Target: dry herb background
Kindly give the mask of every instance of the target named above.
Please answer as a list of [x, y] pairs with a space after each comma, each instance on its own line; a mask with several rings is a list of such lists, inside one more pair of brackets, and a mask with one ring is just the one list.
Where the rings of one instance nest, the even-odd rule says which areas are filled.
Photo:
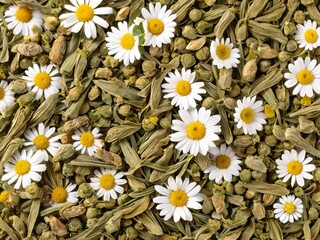
[[[29, 37], [16, 37], [2, 25], [0, 39], [0, 79], [8, 79], [18, 101], [0, 116], [0, 155], [2, 166], [23, 143], [22, 136], [26, 128], [35, 126], [42, 122], [56, 127], [61, 134], [63, 146], [57, 155], [47, 163], [47, 170], [41, 182], [33, 184], [25, 190], [11, 190], [9, 203], [0, 207], [0, 239], [153, 239], [225, 239], [319, 239], [320, 221], [319, 217], [320, 145], [319, 139], [320, 117], [320, 99], [315, 96], [307, 107], [298, 96], [292, 96], [283, 84], [287, 65], [299, 56], [309, 56], [319, 61], [320, 48], [311, 52], [299, 49], [294, 39], [295, 25], [309, 18], [320, 24], [319, 2], [311, 0], [272, 1], [262, 0], [227, 1], [205, 0], [160, 0], [160, 4], [166, 4], [177, 15], [175, 37], [171, 43], [161, 47], [143, 47], [141, 60], [127, 67], [108, 56], [105, 38], [105, 29], [98, 28], [98, 38], [91, 40], [85, 39], [83, 32], [74, 34], [59, 26], [58, 16], [63, 9], [64, 1], [54, 0], [31, 1], [13, 1], [40, 9], [43, 13], [44, 31]], [[171, 119], [177, 117], [177, 110], [172, 108], [170, 101], [162, 98], [161, 83], [169, 71], [182, 67], [193, 69], [197, 74], [197, 79], [204, 80], [207, 93], [200, 105], [221, 115], [222, 133], [220, 143], [231, 144], [243, 161], [240, 177], [234, 177], [232, 183], [214, 184], [202, 172], [209, 162], [207, 158], [202, 156], [195, 157], [181, 153], [175, 149], [169, 138]], [[183, 222], [163, 221], [151, 200], [155, 195], [154, 185], [165, 183], [168, 176], [180, 176], [189, 177], [203, 187], [201, 192], [206, 195], [202, 211], [193, 212], [194, 222]], [[307, 182], [306, 186], [292, 188], [277, 178], [275, 160], [280, 157], [284, 150], [295, 147], [304, 149], [313, 156], [316, 167], [313, 180]], [[264, 130], [253, 136], [245, 135], [234, 128], [233, 116], [236, 100], [249, 95], [256, 95], [275, 109], [275, 117], [269, 118]], [[34, 62], [45, 65], [51, 62], [57, 64], [62, 75], [61, 92], [51, 96], [43, 102], [35, 101], [21, 80], [22, 73]], [[115, 201], [104, 202], [97, 198], [87, 182], [96, 167], [115, 168], [125, 172], [128, 181], [125, 192]], [[71, 138], [72, 131], [81, 126], [99, 126], [105, 138], [105, 150], [100, 151], [93, 157], [78, 154], [73, 148]], [[210, 42], [216, 37], [229, 37], [235, 46], [240, 49], [240, 63], [237, 68], [219, 70], [211, 65], [209, 50]], [[301, 219], [292, 224], [282, 224], [275, 220], [272, 206], [278, 197], [289, 193], [294, 194], [302, 199], [305, 208]], [[100, 5], [114, 8], [114, 14], [105, 18], [112, 26], [118, 21], [132, 21], [149, 2], [141, 0], [105, 1]], [[78, 185], [80, 200], [77, 204], [68, 203], [56, 206], [50, 206], [50, 186], [60, 185], [66, 176]], [[14, 3], [10, 0], [0, 0], [0, 11], [1, 19], [8, 6]], [[155, 125], [150, 123], [149, 116], [158, 116], [159, 122]], [[10, 190], [10, 186], [2, 182], [0, 188]]]

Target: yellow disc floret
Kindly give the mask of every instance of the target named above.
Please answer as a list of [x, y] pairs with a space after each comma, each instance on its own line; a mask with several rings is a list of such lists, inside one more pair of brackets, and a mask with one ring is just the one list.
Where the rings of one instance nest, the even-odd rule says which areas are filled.
[[309, 29], [305, 32], [304, 36], [305, 40], [309, 43], [315, 43], [317, 41], [318, 37], [318, 33], [313, 29]]
[[230, 166], [231, 162], [231, 160], [229, 156], [225, 155], [218, 155], [215, 160], [215, 164], [217, 168], [222, 169], [226, 169]]
[[156, 18], [151, 18], [153, 19], [148, 20], [147, 27], [149, 32], [153, 34], [154, 35], [160, 35], [164, 30], [164, 24], [160, 19]]
[[34, 145], [35, 144], [37, 150], [40, 150], [47, 149], [49, 145], [49, 140], [46, 136], [42, 135], [40, 135], [36, 136], [33, 140]]
[[105, 189], [105, 190], [109, 190], [113, 188], [115, 184], [115, 179], [113, 175], [111, 174], [104, 174], [100, 179], [100, 183], [101, 187]]
[[191, 90], [191, 86], [189, 82], [185, 80], [181, 80], [177, 83], [176, 88], [176, 90], [178, 94], [182, 96], [186, 96], [190, 94]]
[[29, 22], [32, 18], [32, 9], [28, 7], [24, 6], [20, 6], [17, 10], [15, 14], [16, 18], [19, 22], [25, 23]]
[[172, 205], [176, 206], [174, 207], [178, 207], [185, 206], [187, 204], [188, 198], [188, 197], [185, 191], [180, 190], [176, 190], [174, 191], [170, 194], [170, 198], [169, 198]]
[[1, 87], [0, 88], [0, 100], [4, 100], [3, 99], [5, 95], [4, 89]]
[[303, 167], [302, 163], [296, 160], [297, 161], [292, 161], [288, 163], [287, 168], [288, 173], [292, 174], [293, 175], [298, 175], [302, 172], [303, 168]]
[[250, 108], [244, 108], [241, 113], [240, 116], [243, 122], [246, 122], [244, 123], [249, 124], [253, 122], [254, 120], [255, 115], [254, 111]]
[[9, 192], [5, 190], [3, 190], [0, 195], [0, 203], [6, 203], [8, 201], [9, 197]]
[[130, 50], [134, 47], [135, 41], [135, 40], [132, 34], [128, 33], [126, 34], [124, 34], [121, 39], [120, 43], [123, 49]]
[[301, 97], [300, 101], [301, 105], [306, 106], [312, 105], [311, 104], [311, 98], [307, 96], [303, 96], [305, 97]]
[[94, 16], [94, 9], [90, 6], [86, 4], [83, 4], [78, 7], [76, 11], [76, 16], [79, 21], [84, 22], [92, 20]]
[[94, 135], [90, 132], [85, 132], [81, 134], [80, 138], [80, 142], [83, 146], [88, 147], [92, 146], [94, 143]]
[[295, 212], [296, 210], [296, 206], [291, 202], [287, 203], [286, 203], [284, 207], [284, 211], [288, 214], [291, 214]]
[[149, 116], [149, 121], [154, 125], [156, 125], [158, 122], [159, 118], [156, 116], [151, 116], [150, 118]]
[[304, 69], [297, 73], [296, 78], [297, 76], [297, 80], [300, 84], [307, 85], [313, 82], [314, 78], [313, 74], [310, 70]]
[[16, 174], [21, 175], [27, 174], [30, 171], [31, 167], [31, 163], [30, 165], [29, 161], [25, 160], [20, 160], [15, 164], [14, 169], [16, 173]]
[[206, 129], [204, 125], [198, 121], [190, 123], [187, 127], [186, 133], [189, 138], [193, 140], [198, 140], [202, 139], [205, 135], [206, 133]]
[[267, 103], [264, 107], [264, 112], [267, 118], [271, 118], [275, 117], [275, 112], [273, 108], [268, 104]]
[[37, 74], [34, 79], [34, 82], [37, 87], [41, 89], [45, 89], [49, 87], [51, 83], [51, 78], [49, 74], [45, 72], [41, 72]]
[[54, 201], [56, 203], [62, 203], [66, 202], [68, 195], [68, 194], [67, 190], [63, 187], [59, 187], [61, 186], [54, 188], [51, 195], [52, 201]]
[[230, 49], [227, 45], [221, 44], [218, 46], [217, 46], [216, 50], [216, 54], [220, 59], [224, 60], [229, 58], [230, 57], [230, 53], [231, 53]]

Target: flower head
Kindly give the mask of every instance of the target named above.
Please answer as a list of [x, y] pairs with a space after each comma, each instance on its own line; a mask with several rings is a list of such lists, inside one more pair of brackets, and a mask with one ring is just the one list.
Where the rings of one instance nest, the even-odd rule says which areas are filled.
[[284, 85], [288, 88], [295, 87], [292, 94], [297, 95], [298, 93], [302, 97], [306, 96], [311, 97], [313, 96], [313, 91], [320, 95], [320, 66], [315, 59], [311, 60], [308, 56], [303, 60], [300, 56], [293, 64], [289, 64], [288, 67], [290, 72], [284, 74], [284, 76], [287, 80]]
[[320, 46], [320, 29], [315, 21], [307, 20], [308, 21], [304, 21], [303, 25], [298, 23], [295, 38], [298, 43], [300, 48], [304, 48], [307, 50], [311, 50], [315, 49]]
[[97, 195], [99, 198], [103, 196], [103, 200], [106, 201], [110, 201], [111, 197], [112, 199], [116, 199], [118, 198], [117, 193], [121, 193], [121, 195], [124, 191], [124, 188], [120, 186], [126, 184], [128, 180], [123, 179], [124, 173], [122, 172], [118, 172], [117, 174], [116, 170], [112, 170], [103, 168], [100, 168], [100, 170], [95, 170], [94, 173], [95, 177], [89, 179], [91, 180], [90, 186], [95, 190], [97, 190]]
[[314, 177], [308, 172], [312, 172], [316, 168], [314, 164], [307, 164], [309, 163], [313, 160], [310, 156], [306, 158], [306, 151], [304, 150], [298, 153], [296, 150], [292, 149], [290, 153], [288, 150], [285, 150], [284, 154], [282, 154], [281, 159], [277, 159], [276, 162], [278, 166], [277, 167], [276, 174], [277, 172], [279, 178], [284, 178], [283, 181], [286, 182], [291, 178], [291, 186], [293, 187], [296, 181], [297, 181], [298, 185], [303, 187], [305, 183], [304, 179], [311, 179]]
[[95, 24], [97, 24], [104, 28], [108, 28], [109, 25], [107, 21], [96, 15], [108, 15], [113, 13], [112, 8], [108, 7], [104, 7], [96, 8], [101, 4], [102, 0], [69, 0], [74, 5], [64, 4], [64, 8], [72, 12], [70, 13], [66, 13], [59, 16], [60, 19], [63, 20], [60, 25], [66, 28], [70, 28], [70, 31], [76, 33], [80, 31], [84, 27], [85, 36], [88, 38], [97, 38], [97, 30]]
[[14, 104], [16, 100], [14, 96], [14, 92], [13, 92], [8, 88], [8, 84], [6, 81], [2, 80], [0, 83], [0, 112], [4, 112], [4, 110], [8, 107], [9, 107]]
[[39, 173], [46, 171], [46, 165], [41, 163], [43, 160], [43, 156], [41, 152], [34, 153], [31, 151], [22, 150], [21, 153], [18, 151], [16, 151], [12, 158], [4, 166], [4, 170], [5, 174], [2, 177], [2, 181], [8, 181], [8, 184], [11, 184], [16, 181], [16, 183], [14, 186], [15, 189], [18, 189], [22, 186], [24, 188], [28, 187], [31, 183], [32, 180], [37, 182], [41, 180], [41, 176]]
[[288, 196], [284, 196], [279, 199], [280, 203], [276, 203], [272, 206], [274, 207], [275, 218], [278, 218], [282, 223], [286, 223], [288, 222], [292, 223], [302, 217], [303, 207], [302, 202], [300, 198], [297, 198], [293, 195], [286, 195]]
[[199, 94], [205, 94], [206, 90], [202, 88], [205, 84], [202, 82], [194, 82], [195, 78], [195, 72], [191, 72], [191, 70], [187, 70], [183, 67], [181, 73], [177, 70], [175, 70], [175, 73], [169, 72], [169, 77], [165, 77], [166, 83], [162, 84], [163, 92], [167, 94], [163, 98], [172, 98], [171, 104], [174, 106], [178, 106], [184, 109], [195, 108], [196, 104], [195, 100], [199, 101], [203, 98]]
[[81, 154], [87, 153], [90, 155], [88, 156], [93, 156], [97, 150], [98, 149], [103, 147], [104, 143], [103, 139], [99, 139], [102, 135], [103, 134], [99, 133], [99, 128], [95, 127], [92, 131], [86, 131], [82, 128], [78, 129], [80, 130], [75, 130], [75, 134], [71, 138], [76, 141], [73, 144], [73, 145], [77, 151], [81, 151]]
[[53, 188], [51, 194], [51, 198], [53, 205], [59, 204], [67, 202], [74, 202], [78, 201], [78, 199], [79, 195], [77, 191], [74, 191], [77, 185], [75, 184], [69, 183], [69, 181], [67, 179], [65, 186], [57, 186]]
[[198, 112], [197, 109], [191, 109], [187, 110], [183, 109], [179, 110], [179, 114], [182, 120], [174, 120], [173, 119], [171, 129], [178, 132], [176, 132], [170, 135], [172, 142], [177, 142], [176, 149], [182, 150], [184, 154], [189, 152], [195, 156], [199, 153], [206, 155], [210, 147], [215, 147], [214, 141], [219, 140], [219, 136], [216, 134], [221, 132], [221, 126], [216, 124], [220, 121], [221, 117], [218, 115], [211, 116], [211, 110], [206, 110], [203, 106]]
[[25, 36], [31, 36], [33, 33], [32, 29], [34, 25], [35, 26], [39, 27], [38, 28], [42, 29], [43, 21], [41, 17], [41, 13], [39, 10], [35, 9], [22, 5], [13, 5], [9, 7], [9, 8], [5, 13], [4, 18], [7, 23], [8, 30], [9, 29], [13, 29], [13, 35], [17, 35], [21, 33]]
[[264, 108], [262, 104], [262, 101], [254, 101], [256, 100], [256, 96], [252, 97], [244, 97], [241, 102], [241, 100], [237, 100], [237, 107], [235, 108], [234, 119], [237, 124], [237, 128], [242, 128], [244, 133], [252, 135], [257, 133], [257, 130], [260, 131], [263, 129], [262, 124], [266, 124], [265, 115], [263, 112]]
[[239, 50], [238, 48], [234, 48], [232, 43], [231, 43], [229, 38], [228, 37], [225, 41], [222, 37], [221, 42], [217, 37], [216, 40], [212, 41], [210, 46], [210, 50], [211, 56], [213, 60], [212, 65], [217, 65], [218, 69], [224, 68], [229, 69], [233, 67], [237, 67], [237, 65], [241, 62], [237, 59], [240, 57]]
[[174, 222], [178, 222], [181, 218], [186, 221], [192, 221], [193, 217], [189, 209], [195, 209], [199, 210], [202, 209], [202, 205], [199, 202], [203, 201], [203, 197], [200, 193], [201, 187], [194, 182], [190, 183], [187, 177], [183, 182], [181, 178], [168, 177], [168, 184], [166, 188], [159, 185], [155, 185], [155, 190], [163, 196], [154, 197], [153, 201], [158, 204], [156, 208], [158, 210], [160, 210], [160, 216], [164, 216], [165, 221], [169, 220], [173, 216]]

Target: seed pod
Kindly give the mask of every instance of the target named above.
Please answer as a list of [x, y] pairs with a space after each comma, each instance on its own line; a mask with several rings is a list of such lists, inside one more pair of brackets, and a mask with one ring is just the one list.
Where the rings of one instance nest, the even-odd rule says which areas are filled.
[[52, 63], [59, 65], [62, 63], [64, 56], [65, 50], [66, 52], [66, 41], [64, 36], [59, 36], [54, 42], [51, 48], [49, 55], [49, 59], [50, 59]]
[[267, 169], [265, 165], [262, 160], [258, 157], [252, 156], [247, 156], [246, 160], [245, 161], [246, 166], [251, 169], [257, 171], [265, 173], [267, 170]]
[[130, 7], [126, 6], [126, 7], [121, 8], [118, 12], [116, 16], [115, 21], [124, 21], [127, 17], [130, 11]]
[[187, 46], [186, 45], [186, 49], [192, 51], [196, 51], [203, 47], [206, 42], [206, 38], [205, 36], [198, 39], [192, 40], [191, 40]]
[[266, 212], [264, 206], [260, 203], [262, 202], [255, 202], [253, 203], [252, 212], [254, 216], [257, 220], [261, 220], [261, 219], [265, 218]]
[[250, 82], [254, 81], [256, 74], [257, 70], [258, 70], [257, 66], [256, 61], [255, 59], [251, 59], [244, 65], [242, 75], [244, 80]]
[[218, 84], [221, 88], [221, 89], [225, 90], [229, 90], [230, 87], [232, 82], [232, 76], [233, 70], [231, 67], [230, 69], [222, 68], [221, 70], [220, 68], [219, 75]]
[[240, 136], [237, 136], [233, 143], [234, 146], [237, 147], [242, 148], [246, 148], [253, 144], [254, 143], [253, 138], [252, 136], [248, 135], [244, 135]]
[[50, 220], [50, 227], [54, 234], [60, 237], [62, 237], [68, 234], [68, 231], [65, 225], [55, 217], [53, 215]]
[[11, 50], [14, 53], [19, 53], [24, 56], [31, 57], [35, 56], [43, 52], [42, 48], [39, 44], [32, 42], [27, 42], [25, 43], [19, 43], [13, 46]]

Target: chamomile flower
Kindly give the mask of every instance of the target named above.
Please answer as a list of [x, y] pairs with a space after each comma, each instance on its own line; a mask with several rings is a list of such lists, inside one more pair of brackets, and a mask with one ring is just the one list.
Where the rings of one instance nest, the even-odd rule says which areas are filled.
[[2, 80], [0, 83], [0, 112], [2, 113], [8, 107], [14, 104], [16, 100], [14, 96], [14, 92], [13, 92], [8, 88], [8, 84], [6, 81]]
[[22, 150], [21, 153], [18, 150], [8, 162], [4, 164], [4, 170], [5, 174], [2, 177], [2, 181], [8, 181], [8, 184], [11, 184], [16, 181], [14, 188], [18, 190], [21, 186], [24, 188], [28, 187], [31, 183], [32, 180], [37, 182], [41, 180], [41, 176], [39, 173], [46, 171], [46, 165], [41, 163], [43, 160], [43, 156], [41, 152], [34, 153], [30, 150], [31, 151]]
[[175, 20], [177, 16], [174, 13], [173, 15], [171, 10], [167, 10], [167, 6], [166, 5], [162, 7], [160, 3], [153, 4], [149, 2], [149, 12], [146, 8], [142, 8], [141, 12], [145, 20], [143, 24], [145, 31], [145, 46], [161, 47], [163, 43], [164, 44], [171, 43], [171, 38], [173, 38], [176, 24]]
[[216, 40], [212, 41], [210, 46], [210, 50], [211, 56], [213, 60], [212, 64], [217, 66], [219, 70], [220, 69], [224, 67], [224, 68], [229, 69], [233, 67], [237, 67], [237, 65], [241, 62], [237, 59], [240, 58], [239, 50], [238, 48], [234, 48], [232, 43], [231, 43], [229, 38], [228, 37], [225, 41], [222, 37], [221, 42], [217, 37]]
[[302, 217], [303, 207], [303, 206], [302, 202], [300, 198], [297, 198], [293, 195], [286, 195], [288, 196], [283, 196], [279, 199], [280, 203], [279, 202], [274, 204], [273, 206], [274, 208], [275, 218], [278, 218], [282, 223], [286, 223], [288, 222], [292, 223]]
[[22, 145], [26, 146], [30, 146], [33, 150], [39, 151], [43, 154], [45, 162], [46, 161], [48, 161], [49, 157], [48, 152], [53, 156], [55, 155], [62, 144], [57, 141], [60, 139], [60, 135], [53, 136], [55, 132], [55, 127], [46, 127], [43, 123], [39, 123], [38, 128], [32, 128], [25, 131], [24, 136], [26, 140], [26, 142]]
[[55, 66], [56, 65], [50, 64], [46, 66], [39, 66], [38, 64], [34, 63], [32, 68], [31, 65], [25, 72], [26, 75], [21, 77], [27, 82], [27, 85], [36, 94], [35, 99], [38, 100], [44, 95], [45, 99], [46, 99], [51, 95], [59, 92], [60, 88], [60, 83], [61, 77], [59, 76], [55, 76], [59, 73]]
[[304, 48], [307, 50], [311, 50], [315, 49], [320, 46], [320, 29], [315, 21], [307, 20], [308, 21], [304, 21], [303, 25], [298, 23], [297, 27], [296, 36], [295, 34], [295, 39], [298, 43], [300, 48]]
[[52, 204], [54, 205], [63, 203], [68, 202], [77, 202], [78, 200], [79, 195], [77, 191], [74, 191], [77, 186], [77, 184], [73, 184], [68, 182], [70, 181], [66, 181], [66, 186], [57, 186], [52, 190], [51, 195]]
[[205, 94], [206, 90], [202, 88], [205, 84], [202, 82], [194, 82], [195, 78], [195, 72], [191, 72], [191, 70], [187, 70], [183, 67], [181, 73], [177, 70], [175, 70], [175, 73], [169, 72], [169, 77], [165, 77], [166, 83], [162, 84], [163, 92], [167, 94], [163, 98], [172, 98], [171, 104], [174, 106], [178, 106], [184, 109], [195, 108], [196, 104], [195, 100], [202, 101], [200, 94]]
[[292, 93], [294, 95], [298, 94], [302, 97], [306, 96], [311, 98], [313, 95], [313, 91], [320, 95], [320, 66], [315, 59], [311, 61], [310, 57], [307, 57], [303, 60], [300, 56], [293, 64], [288, 64], [288, 68], [290, 72], [284, 74], [284, 76], [287, 80], [284, 85], [288, 88], [295, 87]]
[[5, 13], [4, 18], [7, 23], [8, 30], [9, 29], [13, 29], [13, 35], [17, 35], [21, 33], [25, 36], [31, 36], [33, 33], [32, 29], [34, 25], [35, 26], [42, 30], [43, 21], [41, 17], [41, 13], [40, 10], [34, 9], [31, 8], [23, 5], [13, 5], [9, 7], [9, 8]]
[[140, 59], [141, 55], [139, 49], [139, 40], [137, 36], [133, 36], [133, 29], [134, 25], [128, 26], [127, 22], [118, 22], [118, 29], [114, 27], [110, 27], [112, 31], [107, 33], [108, 38], [106, 38], [108, 50], [109, 50], [108, 55], [115, 55], [114, 58], [118, 60], [123, 61], [126, 66], [135, 61]]
[[304, 179], [311, 179], [314, 177], [308, 172], [312, 172], [316, 168], [314, 164], [307, 164], [309, 163], [314, 159], [310, 157], [306, 157], [306, 151], [304, 150], [298, 153], [296, 150], [292, 149], [290, 153], [288, 150], [285, 150], [284, 154], [282, 154], [281, 159], [277, 159], [276, 162], [278, 166], [277, 167], [276, 174], [277, 172], [279, 178], [283, 178], [283, 182], [287, 182], [291, 177], [291, 186], [293, 187], [296, 181], [299, 186], [304, 187], [305, 183]]
[[97, 195], [100, 199], [102, 196], [104, 201], [110, 201], [110, 199], [116, 199], [118, 198], [117, 193], [118, 193], [122, 194], [124, 192], [124, 188], [120, 186], [126, 184], [128, 180], [123, 179], [124, 173], [122, 172], [118, 172], [117, 174], [116, 170], [112, 170], [104, 168], [100, 168], [100, 170], [95, 170], [94, 173], [95, 177], [89, 179], [91, 180], [90, 186], [95, 190], [97, 190]]
[[76, 150], [81, 152], [81, 154], [88, 153], [89, 156], [93, 156], [97, 150], [98, 149], [103, 147], [104, 143], [103, 139], [99, 139], [102, 135], [103, 134], [99, 133], [99, 128], [95, 127], [92, 131], [86, 131], [82, 128], [79, 128], [79, 130], [75, 130], [74, 134], [71, 138], [76, 141], [72, 144]]
[[236, 154], [230, 146], [227, 147], [226, 144], [222, 144], [219, 148], [211, 148], [209, 151], [209, 156], [211, 161], [211, 165], [208, 166], [204, 171], [204, 173], [209, 173], [209, 178], [210, 180], [214, 180], [218, 184], [222, 183], [223, 180], [230, 182], [232, 181], [232, 176], [239, 176], [239, 172], [242, 168], [238, 165], [242, 163], [241, 162]]
[[241, 102], [241, 100], [237, 100], [237, 107], [235, 108], [234, 119], [237, 124], [237, 128], [242, 128], [244, 133], [247, 134], [252, 135], [257, 133], [257, 129], [260, 132], [263, 128], [262, 124], [266, 124], [266, 120], [265, 119], [266, 117], [264, 113], [263, 114], [264, 109], [262, 101], [256, 101], [256, 96], [252, 97], [244, 97]]
[[206, 155], [210, 147], [215, 147], [214, 141], [219, 140], [219, 136], [216, 134], [221, 132], [221, 126], [216, 124], [220, 121], [221, 117], [218, 115], [211, 116], [211, 111], [202, 107], [198, 110], [193, 108], [188, 110], [183, 109], [179, 110], [179, 114], [182, 120], [174, 120], [173, 119], [171, 129], [177, 132], [170, 135], [172, 142], [177, 142], [176, 149], [181, 150], [185, 153], [191, 152], [189, 153], [196, 156], [199, 153]]
[[189, 209], [194, 209], [198, 210], [202, 209], [202, 205], [199, 202], [203, 201], [203, 197], [200, 193], [201, 187], [194, 182], [190, 183], [188, 178], [184, 179], [184, 181], [178, 177], [175, 179], [172, 177], [168, 177], [168, 184], [166, 188], [159, 185], [155, 185], [155, 190], [163, 196], [154, 197], [153, 201], [158, 204], [156, 208], [158, 210], [160, 210], [160, 216], [164, 216], [164, 220], [167, 221], [173, 216], [174, 222], [177, 222], [181, 219], [188, 221], [193, 221], [193, 216]]
[[97, 24], [104, 28], [108, 28], [109, 25], [107, 21], [96, 15], [108, 15], [113, 13], [112, 8], [108, 7], [104, 7], [96, 8], [101, 4], [102, 0], [69, 0], [74, 5], [64, 4], [64, 8], [72, 12], [70, 13], [66, 13], [59, 16], [59, 19], [64, 20], [60, 23], [62, 27], [69, 28], [71, 32], [77, 33], [84, 27], [85, 36], [88, 38], [97, 38], [97, 30], [95, 24]]

